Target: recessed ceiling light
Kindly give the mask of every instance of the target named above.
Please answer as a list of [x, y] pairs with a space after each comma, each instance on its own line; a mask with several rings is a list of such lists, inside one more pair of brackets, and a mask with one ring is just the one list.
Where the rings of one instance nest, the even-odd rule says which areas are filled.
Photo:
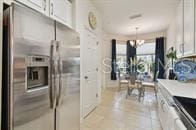
[[129, 17], [132, 21], [132, 19], [136, 19], [142, 17], [142, 14], [136, 14]]

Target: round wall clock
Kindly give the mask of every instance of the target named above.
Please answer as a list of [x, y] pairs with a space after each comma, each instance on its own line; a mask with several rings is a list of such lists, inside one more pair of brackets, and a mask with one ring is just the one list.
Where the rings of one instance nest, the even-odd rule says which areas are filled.
[[97, 21], [96, 17], [93, 12], [90, 12], [88, 17], [89, 21], [89, 24], [92, 29], [95, 30], [97, 26]]

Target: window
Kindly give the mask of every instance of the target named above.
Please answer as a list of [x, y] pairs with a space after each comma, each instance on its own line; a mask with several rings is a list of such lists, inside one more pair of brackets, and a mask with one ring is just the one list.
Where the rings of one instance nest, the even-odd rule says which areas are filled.
[[146, 43], [141, 46], [137, 48], [137, 59], [138, 65], [137, 69], [140, 74], [144, 76], [144, 78], [151, 80], [152, 80], [154, 76], [155, 62], [155, 43], [153, 42], [149, 42], [151, 43]]
[[121, 42], [117, 42], [116, 46], [117, 58], [117, 62], [118, 68], [121, 74], [126, 73], [126, 43], [124, 42], [125, 43]]
[[[149, 78], [150, 79], [152, 79], [154, 76], [155, 57], [155, 42], [148, 42], [138, 47], [137, 48], [137, 69], [139, 73], [140, 74]], [[126, 42], [118, 42], [118, 40], [116, 46], [117, 62], [118, 70], [120, 73], [121, 74], [125, 74], [126, 72], [127, 63], [126, 62]]]
[[141, 55], [137, 56], [138, 66], [138, 72], [143, 75], [148, 76], [148, 78], [153, 78], [154, 74], [155, 60], [155, 55], [151, 54], [153, 55]]

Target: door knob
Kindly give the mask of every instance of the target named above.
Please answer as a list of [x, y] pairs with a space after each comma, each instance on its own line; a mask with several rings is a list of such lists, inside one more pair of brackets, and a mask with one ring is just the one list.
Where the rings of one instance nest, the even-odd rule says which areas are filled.
[[86, 79], [88, 79], [88, 76], [83, 77]]

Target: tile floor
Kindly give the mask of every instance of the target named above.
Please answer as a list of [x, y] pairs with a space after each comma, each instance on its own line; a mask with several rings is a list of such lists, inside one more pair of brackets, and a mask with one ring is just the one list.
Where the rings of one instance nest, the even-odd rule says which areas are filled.
[[125, 97], [126, 93], [126, 90], [121, 90], [120, 92], [116, 89], [108, 89], [103, 92], [102, 97], [102, 101], [100, 105], [85, 119], [81, 125], [82, 129], [80, 130], [162, 130], [158, 117], [156, 101], [156, 99], [152, 90], [147, 90], [145, 94], [145, 97], [142, 102], [138, 102], [136, 96], [134, 95], [130, 96], [127, 100]]

